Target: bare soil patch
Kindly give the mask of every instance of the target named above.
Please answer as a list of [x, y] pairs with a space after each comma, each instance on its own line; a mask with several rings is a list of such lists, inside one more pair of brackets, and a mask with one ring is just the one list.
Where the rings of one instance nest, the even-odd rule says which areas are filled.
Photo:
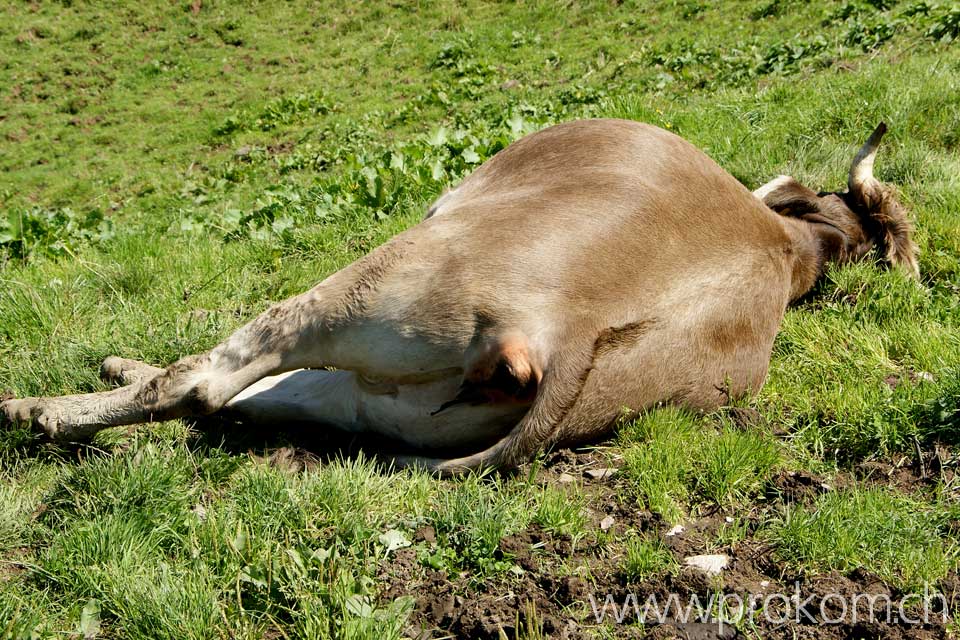
[[[831, 640], [866, 638], [891, 640], [948, 638], [947, 626], [936, 604], [927, 622], [911, 622], [921, 614], [917, 606], [905, 606], [908, 621], [899, 619], [898, 604], [905, 595], [866, 570], [818, 575], [795, 574], [775, 559], [772, 546], [754, 538], [756, 522], [748, 516], [747, 538], [717, 549], [716, 534], [728, 521], [721, 514], [709, 514], [686, 523], [682, 532], [667, 535], [673, 524], [624, 500], [619, 473], [595, 481], [585, 470], [615, 468], [616, 461], [602, 451], [556, 451], [544, 461], [536, 479], [545, 484], [570, 485], [573, 478], [587, 496], [591, 515], [587, 538], [576, 542], [532, 526], [501, 539], [499, 553], [515, 562], [519, 570], [478, 585], [468, 571], [453, 576], [421, 565], [417, 551], [435, 544], [435, 534], [428, 526], [414, 533], [415, 546], [396, 553], [380, 572], [385, 602], [404, 595], [416, 598], [407, 633], [411, 638], [498, 638], [537, 629], [544, 637], [570, 639], [595, 637], [600, 629], [596, 616], [609, 595], [620, 608], [631, 595], [641, 606], [652, 597], [662, 604], [672, 597], [683, 606], [696, 597], [703, 605], [723, 595], [768, 602], [768, 614], [738, 626], [708, 618], [667, 616], [662, 622], [648, 619], [645, 626], [638, 625], [632, 612], [619, 624], [608, 608], [604, 623], [619, 638], [694, 638], [703, 640], [749, 637]], [[601, 520], [612, 515], [615, 532], [647, 532], [661, 536], [679, 566], [638, 583], [628, 580], [623, 570], [623, 547], [617, 543], [602, 544]], [[766, 499], [806, 505], [841, 483], [857, 481], [852, 477], [831, 478], [832, 484], [814, 473], [785, 471], [772, 480]], [[682, 566], [684, 557], [708, 553], [726, 553], [731, 563], [719, 576], [710, 576], [695, 568]], [[858, 617], [843, 612], [843, 604], [868, 597], [895, 604], [889, 621], [883, 612], [870, 621], [864, 599]], [[949, 610], [960, 604], [960, 577], [954, 571], [940, 586]], [[785, 610], [775, 594], [798, 598], [804, 606]], [[914, 481], [894, 486], [916, 486]]]

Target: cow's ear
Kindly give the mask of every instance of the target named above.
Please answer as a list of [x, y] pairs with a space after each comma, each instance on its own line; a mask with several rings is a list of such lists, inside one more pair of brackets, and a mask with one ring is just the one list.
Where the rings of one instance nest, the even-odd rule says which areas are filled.
[[821, 206], [821, 198], [816, 192], [802, 185], [790, 176], [781, 176], [762, 186], [753, 192], [756, 197], [763, 201], [765, 205], [774, 211], [784, 216], [799, 217], [818, 212]]

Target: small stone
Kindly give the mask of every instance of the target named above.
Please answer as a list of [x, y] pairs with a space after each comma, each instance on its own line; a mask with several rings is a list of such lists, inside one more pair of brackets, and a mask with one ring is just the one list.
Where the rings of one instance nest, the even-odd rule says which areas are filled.
[[724, 518], [724, 519], [727, 524], [731, 524], [734, 523], [734, 518], [728, 516]]
[[667, 536], [674, 536], [681, 533], [686, 529], [681, 525], [675, 525], [669, 530], [664, 534]]
[[601, 468], [599, 469], [591, 469], [585, 471], [585, 475], [595, 480], [603, 480], [612, 478], [619, 470], [615, 468]]
[[915, 374], [917, 380], [924, 382], [934, 382], [935, 378], [933, 374], [924, 371], [920, 371]]
[[770, 584], [770, 581], [768, 580], [764, 580], [760, 582], [760, 586], [763, 588], [767, 588]]
[[558, 478], [558, 483], [571, 483], [575, 481], [575, 477], [567, 473], [561, 473]]
[[615, 521], [614, 517], [610, 516], [606, 516], [608, 517], [603, 518], [600, 523], [600, 527], [602, 531], [606, 531], [610, 529], [614, 525]]
[[191, 510], [198, 519], [202, 521], [206, 520], [207, 515], [207, 511], [203, 505], [198, 503]]
[[706, 554], [686, 557], [684, 560], [685, 565], [691, 567], [698, 569], [711, 576], [714, 576], [719, 574], [728, 567], [731, 558], [725, 554]]
[[435, 529], [431, 526], [423, 526], [414, 531], [414, 541], [420, 542], [433, 543], [436, 541], [436, 534]]

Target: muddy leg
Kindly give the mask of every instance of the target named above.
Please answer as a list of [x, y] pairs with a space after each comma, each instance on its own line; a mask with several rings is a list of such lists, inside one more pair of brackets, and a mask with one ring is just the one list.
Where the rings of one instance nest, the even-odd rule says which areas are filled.
[[[0, 404], [0, 421], [30, 422], [55, 440], [74, 440], [88, 438], [104, 427], [165, 420], [193, 415], [207, 415], [216, 411], [243, 389], [265, 376], [310, 365], [319, 356], [315, 352], [317, 333], [309, 324], [311, 318], [324, 318], [324, 300], [316, 290], [275, 306], [239, 330], [209, 353], [185, 358], [158, 372], [154, 368], [132, 367], [130, 377], [140, 380], [130, 385], [107, 392], [46, 398], [26, 398], [10, 400]], [[124, 378], [125, 361], [109, 358], [105, 364], [105, 375]]]
[[164, 372], [163, 368], [153, 366], [141, 361], [111, 356], [104, 360], [100, 369], [100, 376], [103, 381], [123, 386], [129, 385], [145, 381]]
[[[52, 438], [65, 440], [86, 438], [106, 427], [213, 414], [244, 389], [265, 377], [297, 369], [330, 366], [348, 369], [356, 368], [386, 375], [442, 369], [462, 364], [462, 347], [457, 344], [441, 345], [396, 332], [394, 319], [379, 321], [375, 311], [378, 288], [394, 264], [403, 259], [406, 244], [390, 242], [325, 280], [313, 289], [269, 309], [208, 353], [187, 357], [156, 373], [146, 369], [148, 376], [128, 386], [101, 393], [45, 398], [14, 399], [0, 404], [0, 421], [30, 422]], [[117, 363], [109, 360], [106, 373], [112, 376]]]

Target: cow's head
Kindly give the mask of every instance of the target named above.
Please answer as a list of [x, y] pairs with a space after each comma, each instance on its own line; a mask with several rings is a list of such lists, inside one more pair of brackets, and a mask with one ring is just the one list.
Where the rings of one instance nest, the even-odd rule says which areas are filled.
[[889, 264], [902, 266], [911, 276], [918, 277], [917, 248], [911, 238], [912, 228], [904, 209], [896, 199], [894, 189], [879, 182], [873, 175], [873, 166], [878, 146], [887, 126], [881, 122], [854, 158], [850, 169], [847, 192], [814, 192], [788, 176], [781, 176], [761, 187], [753, 193], [769, 207], [782, 215], [798, 218], [818, 226], [822, 257], [826, 261], [844, 262], [858, 259], [875, 250], [881, 258]]

